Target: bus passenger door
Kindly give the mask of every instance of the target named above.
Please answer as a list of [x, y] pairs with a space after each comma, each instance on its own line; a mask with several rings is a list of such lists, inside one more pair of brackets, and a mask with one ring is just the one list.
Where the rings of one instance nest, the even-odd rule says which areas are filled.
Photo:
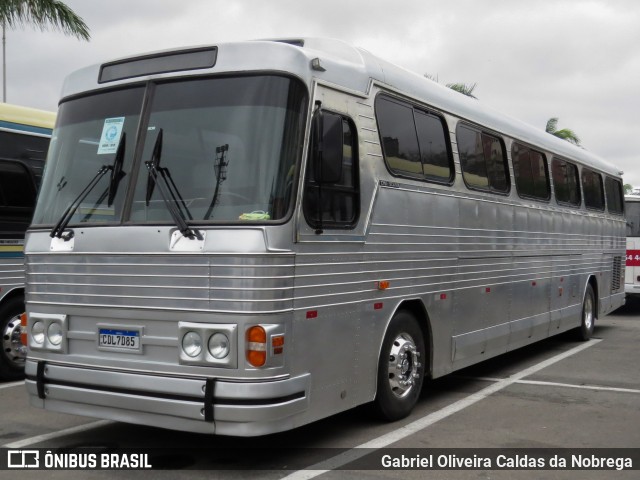
[[[375, 392], [376, 369], [369, 366], [376, 363], [380, 344], [374, 340], [380, 335], [373, 319], [386, 314], [387, 304], [375, 311], [373, 302], [363, 302], [365, 287], [374, 284], [375, 280], [367, 281], [371, 274], [364, 274], [362, 270], [372, 270], [375, 263], [368, 261], [365, 249], [366, 208], [370, 204], [372, 192], [361, 190], [362, 177], [358, 135], [359, 109], [364, 109], [373, 122], [373, 107], [348, 95], [323, 87], [317, 87], [315, 98], [320, 100], [321, 106], [314, 112], [309, 150], [300, 187], [301, 203], [296, 219], [296, 253], [293, 334], [295, 339], [294, 352], [298, 367], [312, 374], [312, 394], [317, 409], [331, 413], [371, 400]], [[323, 134], [323, 147], [322, 158], [318, 153], [316, 138]], [[328, 155], [334, 160], [325, 161]]]

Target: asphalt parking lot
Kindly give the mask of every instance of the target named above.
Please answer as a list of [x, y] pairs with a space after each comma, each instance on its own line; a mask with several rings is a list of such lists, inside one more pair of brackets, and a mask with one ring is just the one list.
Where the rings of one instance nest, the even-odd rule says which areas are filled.
[[[585, 343], [577, 342], [565, 336], [555, 337], [428, 383], [416, 409], [408, 419], [394, 423], [382, 423], [372, 418], [367, 407], [362, 407], [285, 433], [248, 439], [196, 435], [48, 412], [29, 407], [22, 382], [0, 383], [0, 446], [7, 449], [48, 448], [74, 452], [80, 447], [92, 447], [99, 451], [158, 449], [150, 456], [154, 467], [167, 469], [153, 471], [154, 478], [291, 478], [434, 478], [491, 479], [534, 478], [562, 479], [639, 478], [637, 460], [632, 470], [508, 470], [478, 466], [467, 469], [434, 471], [386, 469], [377, 464], [381, 455], [373, 456], [374, 465], [367, 454], [378, 452], [412, 453], [426, 457], [429, 452], [444, 452], [450, 455], [483, 457], [484, 452], [559, 452], [563, 449], [630, 449], [637, 459], [640, 446], [640, 302], [632, 300], [624, 307], [597, 322], [593, 340]], [[85, 470], [30, 471], [10, 471], [20, 478], [106, 478], [141, 475], [137, 472]]]

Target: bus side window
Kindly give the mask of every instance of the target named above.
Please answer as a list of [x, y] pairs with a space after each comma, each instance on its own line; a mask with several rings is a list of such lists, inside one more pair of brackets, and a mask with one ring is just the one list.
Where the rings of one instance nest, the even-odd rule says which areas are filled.
[[552, 163], [552, 175], [556, 200], [559, 204], [567, 204], [573, 206], [579, 206], [581, 202], [580, 190], [578, 180], [578, 171], [576, 165], [557, 158], [553, 158]]
[[395, 99], [379, 96], [376, 100], [376, 115], [385, 162], [391, 173], [395, 175], [442, 183], [450, 183], [455, 175], [445, 119], [440, 116]]
[[[328, 116], [332, 115], [341, 117], [343, 132], [343, 151], [342, 174], [340, 180], [334, 183], [320, 185], [316, 180], [314, 174], [316, 170], [313, 164], [313, 156], [309, 155], [309, 163], [306, 170], [306, 184], [303, 202], [303, 211], [308, 224], [314, 228], [322, 227], [327, 228], [351, 228], [357, 223], [360, 205], [358, 165], [357, 139], [355, 127], [348, 119], [339, 115], [325, 111], [323, 115]], [[320, 223], [319, 212], [322, 216]]]
[[590, 209], [602, 211], [604, 210], [604, 195], [601, 175], [588, 169], [582, 169], [582, 185], [585, 201], [585, 206]]
[[34, 182], [27, 168], [22, 164], [18, 162], [9, 162], [0, 160], [0, 205], [7, 207], [29, 208], [33, 208], [36, 194]]
[[412, 109], [409, 105], [381, 96], [376, 99], [376, 113], [385, 161], [390, 171], [394, 174], [418, 178], [423, 178], [423, 169]]
[[540, 200], [549, 200], [550, 196], [550, 190], [549, 177], [546, 159], [542, 153], [531, 149], [518, 143], [514, 143], [512, 149], [512, 157], [516, 187], [519, 195], [526, 198], [532, 198]]
[[510, 187], [505, 151], [502, 141], [497, 137], [465, 125], [459, 125], [456, 133], [460, 162], [463, 174], [463, 178], [468, 188], [486, 190], [499, 193], [508, 193]]
[[28, 169], [21, 163], [0, 160], [0, 224], [2, 224], [2, 232], [10, 238], [14, 238], [17, 236], [22, 236], [30, 224], [36, 197], [36, 191], [34, 181]]
[[608, 210], [610, 213], [620, 215], [624, 213], [624, 201], [622, 183], [618, 180], [610, 177], [606, 177], [605, 182], [605, 191]]

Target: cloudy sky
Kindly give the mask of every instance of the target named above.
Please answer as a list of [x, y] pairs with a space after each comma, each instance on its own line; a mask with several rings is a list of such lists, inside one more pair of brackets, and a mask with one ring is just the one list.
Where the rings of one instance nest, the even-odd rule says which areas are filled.
[[461, 82], [478, 85], [474, 93], [482, 102], [543, 130], [549, 117], [559, 117], [559, 128], [572, 128], [581, 138], [583, 147], [619, 166], [625, 172], [624, 181], [640, 187], [640, 1], [636, 0], [226, 0], [64, 0], [86, 22], [91, 30], [91, 42], [82, 42], [55, 32], [42, 32], [29, 28], [7, 31], [7, 102], [55, 111], [64, 77], [73, 70], [122, 56], [161, 49], [257, 38], [317, 36], [342, 39], [413, 71], [438, 77], [441, 83]]

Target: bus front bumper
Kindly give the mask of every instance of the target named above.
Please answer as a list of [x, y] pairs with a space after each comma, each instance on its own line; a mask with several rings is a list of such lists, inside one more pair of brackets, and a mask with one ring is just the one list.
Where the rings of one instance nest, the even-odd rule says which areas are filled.
[[640, 284], [625, 284], [625, 294], [627, 295], [640, 296]]
[[310, 374], [276, 380], [235, 382], [210, 378], [185, 378], [65, 365], [28, 359], [26, 363], [26, 386], [32, 406], [60, 412], [192, 432], [240, 436], [253, 436], [273, 433], [294, 428], [302, 423], [298, 420], [308, 407]]

